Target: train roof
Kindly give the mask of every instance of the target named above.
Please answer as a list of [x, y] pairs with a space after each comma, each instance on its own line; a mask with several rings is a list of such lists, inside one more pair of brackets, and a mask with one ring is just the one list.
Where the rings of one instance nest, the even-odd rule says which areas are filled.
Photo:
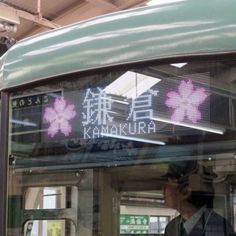
[[81, 71], [118, 65], [165, 58], [217, 53], [236, 52], [236, 19], [235, 15], [236, 9], [236, 1], [232, 0], [213, 0], [209, 1], [201, 0], [173, 0], [173, 3], [134, 9], [105, 15], [31, 37], [18, 42], [2, 57], [0, 62], [1, 68], [0, 73], [2, 89], [7, 89], [60, 75]]

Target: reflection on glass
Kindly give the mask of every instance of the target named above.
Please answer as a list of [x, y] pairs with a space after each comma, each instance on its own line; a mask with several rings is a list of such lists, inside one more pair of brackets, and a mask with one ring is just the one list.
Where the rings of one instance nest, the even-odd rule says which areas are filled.
[[39, 235], [48, 236], [61, 236], [68, 235], [75, 236], [76, 234], [75, 230], [75, 226], [70, 222], [66, 220], [51, 220], [45, 221], [36, 220], [32, 221], [29, 221], [25, 223], [24, 232], [24, 236], [41, 236]]
[[[81, 235], [85, 236], [112, 235], [168, 235], [168, 225], [173, 224], [173, 220], [184, 215], [183, 209], [178, 206], [191, 207], [190, 217], [197, 215], [196, 224], [203, 214], [210, 211], [213, 216], [225, 223], [232, 233], [236, 228], [235, 197], [236, 176], [235, 142], [236, 80], [231, 76], [236, 64], [235, 60], [223, 60], [193, 61], [184, 61], [185, 64], [180, 66], [175, 63], [134, 67], [127, 70], [119, 70], [87, 75], [83, 77], [71, 76], [71, 80], [57, 82], [12, 93], [10, 101], [10, 113], [8, 203], [8, 234], [18, 236], [22, 233], [43, 236], [58, 232], [64, 236]], [[195, 161], [201, 170], [211, 169], [216, 175], [212, 182], [212, 192], [206, 196], [211, 198], [211, 206], [203, 204], [199, 209], [187, 202], [192, 192], [198, 192], [200, 186], [204, 187], [204, 181], [209, 182], [209, 175], [204, 175], [203, 179], [193, 171], [181, 173], [177, 171], [178, 175], [165, 178], [170, 166], [177, 163], [180, 171], [182, 163]], [[197, 193], [205, 197], [206, 190]], [[182, 221], [175, 221], [180, 228]], [[171, 192], [169, 200], [167, 198], [167, 192]], [[225, 236], [223, 229], [220, 236]], [[176, 202], [181, 198], [187, 200]], [[210, 216], [207, 224], [212, 222]], [[204, 226], [208, 231], [208, 224]]]
[[65, 187], [33, 187], [27, 189], [25, 196], [25, 209], [56, 209], [65, 208], [66, 191]]

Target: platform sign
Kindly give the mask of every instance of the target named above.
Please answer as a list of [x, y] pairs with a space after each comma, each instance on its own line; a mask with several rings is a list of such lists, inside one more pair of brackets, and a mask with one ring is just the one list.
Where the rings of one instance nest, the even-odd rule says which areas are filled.
[[147, 215], [121, 215], [120, 218], [120, 234], [148, 234], [149, 230], [149, 216]]

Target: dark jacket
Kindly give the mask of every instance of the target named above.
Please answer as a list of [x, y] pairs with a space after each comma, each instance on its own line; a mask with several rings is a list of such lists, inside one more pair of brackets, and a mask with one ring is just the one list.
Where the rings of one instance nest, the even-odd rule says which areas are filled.
[[170, 221], [166, 227], [165, 232], [165, 236], [187, 236], [185, 235], [192, 236], [236, 236], [236, 235], [233, 229], [227, 221], [227, 220], [215, 212], [211, 210], [206, 210], [202, 215], [197, 223], [193, 228], [189, 234], [187, 234], [181, 233], [181, 224], [182, 218], [183, 217], [179, 216]]

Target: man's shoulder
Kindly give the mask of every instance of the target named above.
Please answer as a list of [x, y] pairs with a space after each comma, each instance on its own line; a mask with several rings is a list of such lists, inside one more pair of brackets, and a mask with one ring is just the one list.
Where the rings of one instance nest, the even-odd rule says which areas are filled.
[[233, 228], [226, 218], [225, 218], [219, 214], [212, 210], [207, 213], [209, 214], [205, 216], [207, 223], [206, 221], [207, 226], [206, 231], [210, 231], [209, 230], [213, 232], [214, 231], [218, 233], [222, 232], [222, 235], [236, 236], [236, 235]]
[[212, 220], [222, 222], [227, 222], [226, 218], [225, 218], [213, 210], [210, 210], [206, 212], [206, 216], [210, 219], [208, 220]]
[[165, 235], [176, 235], [172, 233], [179, 231], [178, 230], [178, 228], [181, 220], [181, 216], [180, 215], [176, 217], [171, 220], [167, 225], [165, 229]]
[[168, 224], [168, 225], [171, 224], [175, 224], [180, 222], [182, 217], [180, 216], [182, 215], [178, 215], [178, 216], [172, 219]]

